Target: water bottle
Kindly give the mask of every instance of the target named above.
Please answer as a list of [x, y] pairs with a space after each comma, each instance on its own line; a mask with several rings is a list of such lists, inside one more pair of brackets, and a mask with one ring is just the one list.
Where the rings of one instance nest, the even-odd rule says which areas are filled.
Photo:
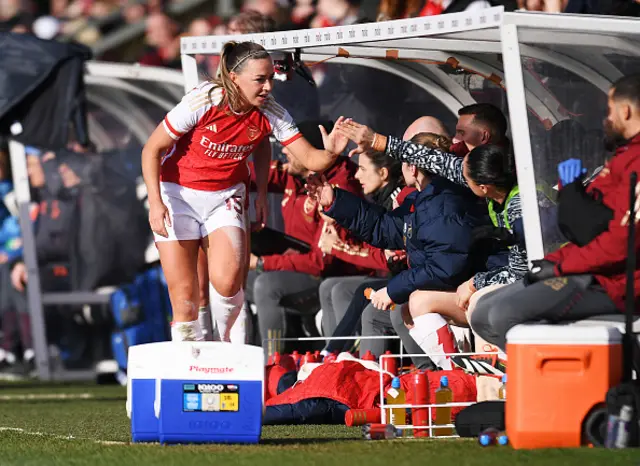
[[614, 448], [616, 439], [617, 439], [619, 426], [620, 417], [618, 415], [610, 414], [607, 420], [607, 432], [605, 440], [605, 448]]
[[[424, 405], [428, 404], [429, 390], [427, 375], [425, 371], [420, 371], [413, 373], [412, 379], [413, 383], [413, 405]], [[423, 408], [411, 408], [412, 424], [416, 427], [424, 427], [429, 426], [429, 409], [425, 407]], [[415, 438], [429, 437], [430, 433], [429, 429], [414, 429], [413, 434]]]
[[615, 439], [614, 446], [616, 448], [625, 448], [628, 446], [629, 438], [629, 434], [630, 424], [632, 419], [633, 409], [630, 405], [624, 405], [621, 409], [618, 424], [617, 434]]
[[[381, 358], [381, 363], [382, 369], [394, 375], [394, 376], [397, 375], [397, 362], [396, 358], [392, 357], [387, 357], [389, 358]], [[392, 352], [388, 350], [385, 353], [385, 355], [389, 355], [393, 353]]]
[[402, 425], [406, 425], [406, 412], [405, 408], [393, 408], [393, 405], [404, 405], [406, 402], [405, 392], [402, 388], [399, 377], [395, 377], [392, 381], [391, 387], [387, 392], [385, 399], [385, 404], [390, 405], [387, 409], [387, 422], [395, 426]]
[[502, 376], [502, 384], [499, 390], [499, 393], [498, 398], [501, 400], [506, 400], [507, 392], [507, 376], [506, 374]]
[[291, 353], [291, 357], [293, 358], [296, 368], [297, 369], [299, 369], [301, 360], [301, 356], [297, 350], [295, 350]]
[[[440, 380], [440, 388], [435, 393], [435, 404], [439, 405], [453, 402], [453, 394], [449, 386], [447, 376], [442, 376]], [[435, 408], [436, 412], [435, 426], [447, 425], [452, 423], [452, 414], [450, 406], [438, 406]], [[448, 436], [453, 435], [453, 427], [447, 427], [443, 428], [434, 428], [434, 436]]]
[[498, 441], [498, 437], [500, 436], [500, 432], [495, 428], [491, 427], [484, 430], [479, 434], [478, 439], [478, 443], [484, 447], [497, 445]]
[[363, 360], [370, 361], [375, 361], [376, 359], [374, 355], [372, 354], [370, 350], [367, 350], [361, 359]]
[[377, 408], [372, 408], [370, 409], [352, 409], [348, 410], [345, 414], [345, 425], [350, 426], [362, 426], [368, 424], [381, 424], [381, 410]]
[[402, 434], [393, 425], [387, 424], [367, 424], [362, 427], [363, 433], [363, 437], [367, 440], [383, 440], [394, 439], [400, 436]]

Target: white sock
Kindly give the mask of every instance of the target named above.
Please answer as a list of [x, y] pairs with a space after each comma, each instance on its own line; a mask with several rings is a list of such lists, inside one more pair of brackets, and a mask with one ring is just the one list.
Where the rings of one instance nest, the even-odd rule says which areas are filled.
[[[244, 302], [244, 290], [241, 288], [233, 297], [225, 297], [220, 295], [213, 286], [210, 289], [210, 298], [211, 308], [216, 324], [218, 334], [221, 341], [231, 342], [231, 330], [240, 315]], [[237, 332], [241, 333], [240, 328]], [[246, 325], [244, 331], [246, 334]]]
[[250, 324], [248, 307], [245, 301], [235, 322], [231, 328], [230, 333], [230, 342], [235, 343], [247, 344], [247, 337], [248, 331]]
[[23, 354], [23, 360], [28, 362], [35, 358], [35, 354], [34, 350], [29, 348], [30, 349], [26, 349]]
[[202, 330], [203, 338], [206, 341], [213, 341], [214, 339], [213, 323], [211, 313], [210, 306], [203, 306], [199, 308], [198, 315], [198, 321]]
[[3, 349], [0, 349], [0, 362], [5, 361], [10, 365], [15, 364], [16, 360], [16, 356], [12, 353]]
[[171, 327], [171, 333], [172, 341], [204, 341], [202, 330], [198, 321], [197, 321], [185, 322], [172, 322]]
[[449, 356], [445, 356], [445, 353], [451, 353], [455, 352], [454, 339], [447, 323], [442, 316], [436, 313], [429, 313], [413, 318], [414, 326], [409, 332], [411, 336], [425, 353], [427, 354], [436, 365], [444, 370], [452, 370], [452, 364]]

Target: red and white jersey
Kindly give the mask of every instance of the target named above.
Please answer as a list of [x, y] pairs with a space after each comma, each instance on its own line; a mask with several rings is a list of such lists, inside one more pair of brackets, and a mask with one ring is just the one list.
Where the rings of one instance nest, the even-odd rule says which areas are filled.
[[179, 104], [166, 115], [163, 124], [167, 132], [177, 143], [167, 151], [162, 161], [161, 181], [174, 183], [194, 189], [206, 191], [216, 191], [225, 189], [248, 180], [249, 172], [245, 160], [266, 136], [272, 133], [279, 142], [286, 146], [302, 136], [288, 112], [270, 96], [262, 107], [256, 108], [245, 114], [239, 115], [232, 112], [227, 105], [222, 111], [218, 107], [223, 95], [224, 90], [208, 82], [201, 84], [185, 95]]

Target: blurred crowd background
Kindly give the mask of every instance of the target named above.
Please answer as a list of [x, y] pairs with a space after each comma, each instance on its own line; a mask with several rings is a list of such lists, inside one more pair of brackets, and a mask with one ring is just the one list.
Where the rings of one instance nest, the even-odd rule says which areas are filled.
[[[74, 40], [91, 47], [96, 59], [180, 68], [179, 39], [182, 35], [200, 36], [323, 27], [439, 14], [502, 5], [508, 10], [544, 11], [554, 13], [575, 13], [638, 16], [640, 9], [640, 0], [348, 0], [79, 0], [0, 0], [0, 29], [34, 34], [42, 38], [65, 41]], [[212, 61], [207, 67], [211, 72], [215, 71], [216, 62]]]

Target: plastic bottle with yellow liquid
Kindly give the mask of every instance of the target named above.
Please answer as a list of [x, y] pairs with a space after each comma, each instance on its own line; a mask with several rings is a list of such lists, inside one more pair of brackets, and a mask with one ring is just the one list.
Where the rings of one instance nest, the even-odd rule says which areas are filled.
[[[439, 405], [453, 402], [453, 394], [449, 386], [447, 376], [442, 376], [440, 380], [440, 386], [435, 393], [435, 404]], [[436, 416], [434, 426], [448, 425], [452, 423], [452, 408], [447, 406], [439, 406], [435, 408], [436, 412]], [[449, 436], [453, 435], [453, 427], [447, 427], [445, 428], [434, 428], [433, 432], [433, 436]]]
[[[391, 387], [387, 392], [385, 399], [385, 403], [389, 405], [404, 405], [406, 402], [406, 396], [405, 392], [402, 388], [400, 378], [396, 377], [392, 379]], [[386, 411], [387, 423], [395, 426], [406, 425], [406, 412], [405, 408], [394, 408], [390, 406]]]
[[500, 400], [506, 400], [507, 390], [507, 385], [506, 387], [507, 381], [507, 376], [506, 374], [502, 376], [502, 384], [500, 388], [499, 389], [499, 396], [498, 396]]

